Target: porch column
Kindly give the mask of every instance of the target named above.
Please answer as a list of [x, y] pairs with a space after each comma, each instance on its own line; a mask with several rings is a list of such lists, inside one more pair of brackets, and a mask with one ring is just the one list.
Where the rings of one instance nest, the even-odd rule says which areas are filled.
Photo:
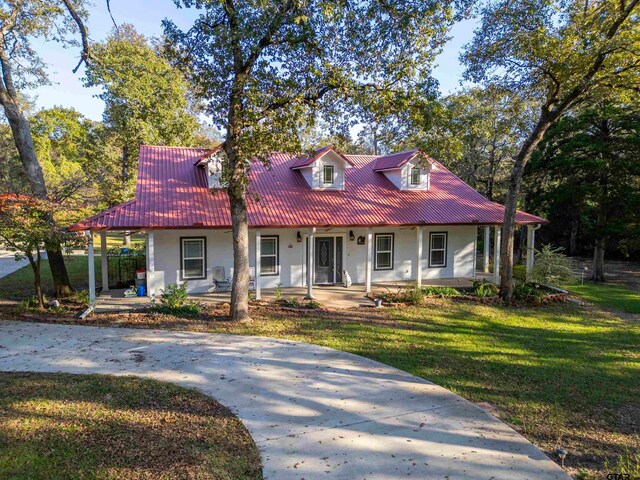
[[500, 255], [501, 233], [501, 226], [497, 224], [494, 228], [494, 266], [493, 279], [495, 284], [498, 284], [500, 281]]
[[527, 225], [527, 235], [526, 258], [526, 273], [528, 277], [534, 265], [535, 253], [535, 232], [540, 225]]
[[366, 239], [367, 246], [366, 272], [365, 273], [365, 286], [366, 294], [371, 294], [372, 267], [373, 245], [373, 236], [371, 228], [367, 228], [367, 241]]
[[423, 238], [423, 228], [419, 226], [416, 229], [416, 282], [418, 287], [421, 287], [422, 279], [422, 260]]
[[313, 293], [314, 263], [314, 248], [316, 228], [313, 227], [309, 229], [308, 241], [307, 256], [307, 299], [314, 299]]
[[260, 276], [261, 264], [261, 231], [257, 229], [255, 239], [255, 256], [256, 254], [255, 263], [255, 300], [261, 300]]
[[91, 305], [93, 305], [95, 301], [96, 297], [95, 292], [96, 288], [95, 281], [95, 274], [94, 251], [94, 247], [92, 233], [91, 231], [86, 231], [85, 234], [88, 240], [88, 271], [89, 293], [89, 300]]
[[153, 231], [147, 232], [147, 250], [146, 255], [147, 267], [146, 271], [147, 281], [147, 295], [152, 298], [155, 297], [155, 285], [154, 283], [155, 261], [154, 234]]
[[109, 291], [108, 278], [108, 269], [107, 246], [106, 231], [100, 231], [101, 247], [101, 269], [102, 287], [102, 291], [105, 292]]
[[491, 233], [490, 230], [490, 226], [484, 226], [484, 235], [483, 270], [484, 273], [489, 273], [490, 251], [490, 237]]

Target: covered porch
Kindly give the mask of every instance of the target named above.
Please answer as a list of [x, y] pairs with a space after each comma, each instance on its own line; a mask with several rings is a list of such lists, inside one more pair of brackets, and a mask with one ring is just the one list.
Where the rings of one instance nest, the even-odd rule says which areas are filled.
[[[378, 233], [381, 229], [359, 229], [354, 236], [353, 230], [312, 228], [281, 233], [279, 238], [288, 248], [282, 247], [283, 252], [297, 250], [299, 256], [289, 255], [289, 267], [295, 259], [295, 267], [299, 269], [299, 283], [274, 288], [276, 281], [273, 276], [261, 275], [261, 263], [266, 257], [261, 252], [263, 231], [256, 229], [251, 233], [253, 247], [251, 252], [254, 291], [254, 299], [259, 300], [268, 300], [274, 297], [277, 291], [282, 292], [282, 298], [299, 297], [316, 300], [325, 306], [354, 307], [372, 302], [367, 298], [373, 292], [385, 288], [394, 289], [403, 285], [434, 285], [467, 286], [479, 276], [495, 283], [500, 281], [500, 225], [480, 225], [464, 227], [469, 229], [468, 252], [478, 252], [478, 242], [483, 241], [482, 255], [476, 263], [476, 254], [468, 255], [469, 268], [458, 278], [430, 278], [427, 274], [433, 271], [433, 256], [437, 249], [433, 247], [434, 236], [444, 234], [431, 232], [434, 227], [424, 226], [403, 227], [401, 233], [396, 233], [396, 239], [402, 234], [403, 242], [396, 255], [402, 260], [395, 259], [392, 252], [388, 258], [393, 269], [386, 270], [397, 275], [403, 275], [403, 279], [383, 279], [380, 271], [376, 272], [375, 263], [382, 259], [376, 242], [379, 237], [393, 237], [393, 233]], [[157, 235], [164, 233], [150, 230], [142, 233], [146, 236], [146, 297], [134, 297], [124, 298], [123, 292], [117, 290], [109, 291], [109, 281], [106, 255], [101, 255], [102, 267], [102, 293], [100, 299], [96, 299], [96, 274], [93, 261], [95, 252], [91, 231], [87, 231], [89, 263], [89, 290], [91, 302], [98, 311], [106, 309], [115, 310], [137, 308], [148, 305], [150, 301], [160, 295], [168, 280], [165, 275], [171, 270], [162, 266], [158, 272], [158, 261], [166, 263], [169, 256], [166, 247], [166, 236], [160, 241], [164, 249], [157, 250]], [[342, 239], [340, 243], [345, 246], [340, 254], [335, 255], [333, 267], [333, 282], [323, 285], [318, 284], [319, 263], [323, 257], [316, 252], [320, 240], [328, 238]], [[202, 290], [189, 293], [198, 301], [219, 303], [229, 300], [229, 292], [205, 293], [210, 280], [206, 274], [206, 253], [203, 261], [205, 276], [200, 283]], [[527, 231], [526, 265], [528, 273], [533, 267], [536, 225], [526, 225]], [[341, 271], [344, 266], [351, 271], [360, 271], [360, 277], [348, 288], [344, 288], [336, 273]], [[106, 230], [100, 230], [100, 249], [106, 253]], [[359, 258], [349, 256], [348, 249], [356, 249], [362, 244]], [[491, 247], [494, 260], [493, 271], [489, 274]], [[214, 243], [213, 248], [223, 247], [227, 244], [226, 240]], [[458, 251], [452, 247], [449, 256], [455, 260]], [[445, 232], [443, 242], [445, 252], [447, 247], [447, 237]], [[447, 257], [443, 255], [444, 266], [448, 266]], [[403, 273], [397, 268], [401, 262]], [[280, 262], [276, 253], [274, 262]], [[287, 234], [292, 238], [285, 242]], [[271, 231], [269, 238], [275, 238]], [[225, 232], [217, 235], [229, 235]], [[435, 228], [442, 230], [444, 226]]]

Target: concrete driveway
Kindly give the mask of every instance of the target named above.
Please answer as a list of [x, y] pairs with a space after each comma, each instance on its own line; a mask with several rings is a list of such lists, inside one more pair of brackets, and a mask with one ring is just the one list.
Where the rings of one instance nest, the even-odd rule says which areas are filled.
[[215, 398], [235, 412], [251, 433], [262, 453], [265, 477], [272, 480], [301, 479], [460, 479], [569, 479], [564, 472], [533, 445], [510, 428], [469, 402], [438, 386], [377, 362], [346, 353], [305, 343], [256, 337], [148, 330], [55, 325], [0, 321], [0, 370], [135, 375], [162, 380], [197, 389]]

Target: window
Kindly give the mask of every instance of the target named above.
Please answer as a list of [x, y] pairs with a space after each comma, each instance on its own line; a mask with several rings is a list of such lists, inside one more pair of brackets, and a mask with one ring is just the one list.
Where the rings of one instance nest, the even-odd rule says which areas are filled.
[[446, 267], [447, 247], [447, 232], [432, 232], [430, 235], [429, 260], [429, 267]]
[[185, 280], [194, 279], [204, 279], [207, 277], [206, 270], [206, 237], [181, 237], [181, 279]]
[[419, 166], [415, 166], [411, 168], [410, 173], [410, 182], [411, 186], [419, 186], [421, 183], [421, 169]]
[[394, 234], [375, 234], [375, 270], [393, 270], [393, 254]]
[[260, 263], [260, 275], [277, 275], [279, 272], [279, 261], [278, 254], [279, 250], [278, 245], [279, 236], [261, 236]]
[[323, 184], [326, 185], [332, 185], [334, 182], [334, 177], [335, 169], [334, 165], [324, 165], [323, 168]]

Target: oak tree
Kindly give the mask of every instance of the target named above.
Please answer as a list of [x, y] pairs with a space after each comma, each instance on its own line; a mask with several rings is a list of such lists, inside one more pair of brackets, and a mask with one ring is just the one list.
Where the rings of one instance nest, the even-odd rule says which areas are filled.
[[188, 76], [198, 97], [205, 103], [205, 110], [224, 133], [225, 178], [232, 220], [234, 260], [231, 317], [236, 320], [248, 319], [249, 247], [247, 203], [248, 171], [253, 160], [267, 162], [272, 151], [301, 152], [299, 128], [312, 126], [319, 115], [333, 125], [353, 125], [363, 118], [362, 112], [374, 110], [378, 113], [404, 110], [417, 97], [432, 97], [437, 87], [431, 76], [431, 67], [435, 56], [445, 41], [448, 28], [468, 2], [443, 0], [338, 2], [325, 0], [294, 0], [272, 1], [238, 0], [176, 0], [177, 6], [198, 8], [202, 11], [191, 28], [184, 30], [168, 19], [164, 23], [167, 45], [175, 61]]
[[598, 91], [610, 89], [637, 88], [640, 74], [640, 41], [639, 26], [640, 0], [525, 0], [517, 2], [491, 0], [482, 7], [480, 25], [462, 55], [466, 68], [465, 76], [469, 80], [499, 85], [502, 89], [540, 100], [538, 118], [515, 156], [506, 199], [501, 248], [501, 297], [510, 302], [513, 292], [513, 253], [516, 210], [524, 169], [549, 128], [567, 112], [584, 102]]

